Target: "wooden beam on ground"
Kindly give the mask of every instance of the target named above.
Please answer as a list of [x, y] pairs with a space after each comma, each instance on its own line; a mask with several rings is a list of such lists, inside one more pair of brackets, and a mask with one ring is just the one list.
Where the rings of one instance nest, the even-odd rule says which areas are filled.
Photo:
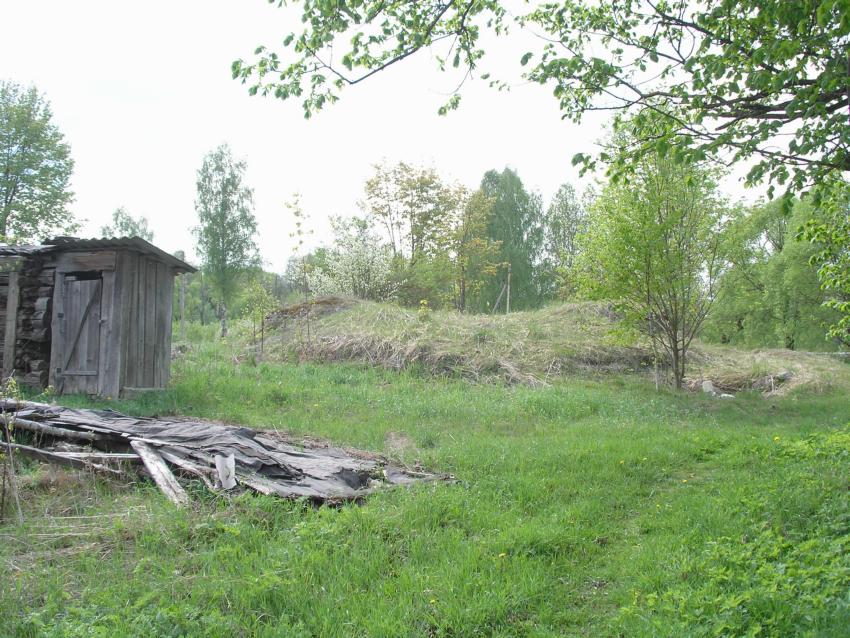
[[141, 459], [139, 455], [131, 453], [117, 453], [95, 452], [66, 452], [56, 452], [56, 454], [65, 458], [96, 462], [106, 462], [110, 461], [117, 462], [123, 462], [135, 464], [141, 463]]
[[187, 473], [200, 478], [208, 489], [215, 492], [216, 488], [210, 476], [215, 472], [209, 468], [205, 468], [199, 465], [195, 465], [183, 458], [174, 454], [161, 450], [160, 455], [171, 464]]
[[18, 428], [35, 433], [68, 440], [92, 442], [103, 440], [102, 436], [93, 432], [72, 430], [73, 429], [60, 428], [19, 418], [11, 418], [12, 428]]
[[144, 442], [137, 440], [133, 440], [129, 443], [139, 455], [154, 481], [160, 489], [177, 507], [186, 506], [189, 502], [188, 496], [158, 452], [151, 446]]
[[13, 443], [5, 445], [11, 445], [12, 450], [31, 458], [56, 465], [97, 472], [114, 476], [123, 476], [124, 473], [118, 470], [101, 465], [81, 458], [66, 456], [60, 453], [46, 451], [28, 446]]

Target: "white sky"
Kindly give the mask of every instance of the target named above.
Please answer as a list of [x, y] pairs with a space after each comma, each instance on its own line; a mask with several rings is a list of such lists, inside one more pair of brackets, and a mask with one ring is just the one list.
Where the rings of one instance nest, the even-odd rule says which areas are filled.
[[[257, 44], [273, 45], [300, 25], [295, 14], [259, 0], [73, 0], [0, 0], [0, 78], [37, 86], [51, 100], [55, 121], [68, 139], [75, 162], [73, 211], [84, 223], [82, 235], [95, 236], [117, 206], [123, 206], [133, 215], [148, 217], [157, 244], [170, 252], [181, 249], [193, 257], [195, 175], [204, 154], [226, 140], [248, 166], [247, 183], [254, 188], [260, 251], [269, 268], [281, 272], [292, 250], [291, 223], [282, 204], [297, 191], [316, 231], [310, 243], [329, 242], [328, 216], [353, 214], [373, 164], [383, 159], [435, 166], [445, 178], [476, 187], [486, 169], [515, 168], [528, 188], [540, 191], [546, 203], [561, 183], [569, 181], [581, 189], [586, 182], [569, 163], [574, 153], [592, 151], [606, 121], [601, 116], [589, 117], [579, 126], [563, 120], [549, 89], [521, 82], [518, 61], [531, 36], [497, 40], [483, 68], [516, 84], [510, 92], [498, 93], [481, 81], [467, 83], [460, 110], [442, 118], [436, 112], [458, 80], [437, 71], [427, 51], [343, 93], [341, 101], [305, 121], [299, 103], [247, 96], [247, 88], [230, 78], [230, 63], [239, 56], [249, 59]], [[743, 192], [732, 182], [736, 197]]]

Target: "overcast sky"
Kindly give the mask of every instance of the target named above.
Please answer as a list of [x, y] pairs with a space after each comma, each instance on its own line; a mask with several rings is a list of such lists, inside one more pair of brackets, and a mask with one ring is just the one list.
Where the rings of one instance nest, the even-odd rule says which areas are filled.
[[55, 120], [69, 142], [75, 162], [73, 211], [84, 223], [82, 235], [95, 236], [117, 206], [124, 206], [131, 215], [147, 217], [155, 234], [155, 243], [171, 252], [181, 248], [194, 255], [191, 229], [195, 224], [195, 175], [204, 154], [226, 140], [248, 166], [247, 181], [254, 190], [261, 253], [270, 268], [281, 272], [292, 250], [291, 221], [283, 205], [297, 191], [316, 231], [311, 243], [328, 242], [328, 216], [354, 214], [373, 164], [383, 159], [433, 166], [446, 178], [474, 187], [488, 168], [514, 167], [529, 188], [540, 191], [546, 203], [561, 183], [571, 182], [581, 190], [588, 180], [580, 180], [570, 161], [576, 152], [587, 152], [603, 136], [604, 118], [589, 117], [579, 126], [563, 120], [549, 89], [521, 81], [518, 60], [534, 35], [519, 34], [494, 46], [484, 66], [514, 84], [511, 91], [498, 93], [482, 81], [466, 83], [461, 110], [444, 117], [436, 113], [458, 79], [438, 72], [428, 51], [344, 92], [341, 101], [306, 121], [298, 103], [248, 96], [246, 87], [231, 79], [230, 63], [238, 57], [249, 58], [257, 44], [273, 45], [299, 26], [296, 13], [275, 8], [264, 0], [150, 0], [132, 3], [122, 0], [0, 0], [0, 78], [37, 86], [51, 101]]

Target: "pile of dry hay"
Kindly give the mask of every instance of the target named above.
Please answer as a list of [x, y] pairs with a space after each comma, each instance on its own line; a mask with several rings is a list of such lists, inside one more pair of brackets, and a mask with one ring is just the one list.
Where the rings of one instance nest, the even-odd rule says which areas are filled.
[[[606, 304], [590, 302], [567, 303], [539, 310], [492, 316], [436, 311], [424, 321], [417, 312], [396, 306], [336, 297], [328, 297], [281, 308], [269, 316], [273, 346], [268, 350], [285, 360], [328, 362], [352, 361], [396, 370], [419, 369], [428, 374], [477, 381], [540, 386], [559, 376], [619, 373], [653, 375], [655, 362], [650, 348], [639, 339], [624, 345], [618, 316]], [[819, 355], [773, 351], [740, 351], [728, 347], [694, 344], [689, 355], [690, 376], [685, 387], [700, 391], [703, 380], [711, 380], [718, 390], [725, 393], [750, 390], [774, 394], [802, 384], [818, 383], [831, 377], [832, 365]]]

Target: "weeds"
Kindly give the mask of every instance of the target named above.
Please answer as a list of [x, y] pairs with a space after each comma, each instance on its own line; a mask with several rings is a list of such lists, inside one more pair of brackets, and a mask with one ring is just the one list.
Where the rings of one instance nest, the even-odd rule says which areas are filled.
[[[320, 508], [258, 496], [200, 498], [192, 510], [177, 511], [148, 485], [117, 485], [72, 472], [50, 477], [38, 465], [23, 466], [21, 485], [25, 526], [0, 526], [0, 636], [568, 636], [747, 635], [841, 635], [847, 620], [846, 394], [839, 390], [809, 393], [798, 387], [779, 397], [742, 392], [734, 402], [653, 389], [651, 381], [628, 375], [608, 376], [604, 382], [582, 379], [554, 380], [545, 387], [487, 385], [348, 364], [238, 363], [229, 343], [197, 343], [176, 361], [171, 390], [98, 405], [136, 414], [180, 414], [326, 437], [341, 445], [371, 449], [459, 477], [454, 485], [426, 485], [381, 493], [354, 507]], [[85, 398], [62, 397], [64, 403], [89, 405]]]

